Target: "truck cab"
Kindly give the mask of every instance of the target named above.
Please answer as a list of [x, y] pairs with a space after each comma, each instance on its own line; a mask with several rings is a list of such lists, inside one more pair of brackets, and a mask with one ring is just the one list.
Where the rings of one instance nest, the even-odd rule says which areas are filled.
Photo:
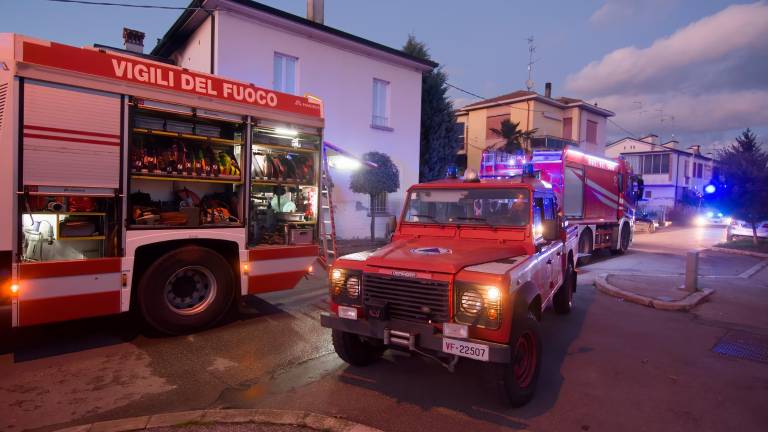
[[339, 356], [348, 363], [361, 366], [373, 363], [388, 349], [406, 350], [434, 358], [452, 369], [460, 357], [497, 364], [504, 370], [505, 389], [512, 405], [523, 405], [533, 397], [541, 362], [542, 348], [538, 327], [543, 310], [551, 305], [559, 313], [570, 313], [576, 286], [577, 230], [563, 220], [561, 208], [550, 184], [529, 175], [503, 179], [450, 179], [415, 185], [409, 189], [402, 216], [391, 242], [381, 249], [341, 256], [329, 271], [331, 310], [321, 316], [322, 325], [331, 328], [334, 346]]

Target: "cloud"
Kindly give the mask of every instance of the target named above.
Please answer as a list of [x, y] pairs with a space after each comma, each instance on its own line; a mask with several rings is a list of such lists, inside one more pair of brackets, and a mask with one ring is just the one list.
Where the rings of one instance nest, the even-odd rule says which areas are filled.
[[631, 90], [653, 88], [654, 82], [682, 69], [708, 62], [719, 62], [745, 50], [756, 50], [765, 53], [768, 49], [768, 4], [761, 2], [752, 4], [731, 6], [713, 15], [706, 17], [683, 28], [668, 37], [657, 40], [648, 48], [626, 47], [613, 51], [600, 60], [591, 63], [575, 74], [568, 77], [565, 85], [569, 90], [580, 93], [604, 94], [619, 90]]
[[[668, 36], [656, 40], [650, 46], [642, 48], [631, 46], [620, 48], [589, 64], [566, 79], [566, 89], [573, 94], [598, 103], [618, 113], [614, 121], [640, 134], [650, 132], [688, 135], [750, 127], [768, 126], [768, 4], [761, 2], [731, 6], [679, 29]], [[607, 3], [598, 12], [609, 4], [616, 5], [627, 0], [615, 0]]]
[[603, 5], [594, 12], [589, 19], [590, 23], [594, 25], [603, 26], [620, 23], [632, 19], [643, 18], [650, 13], [654, 13], [658, 14], [672, 7], [677, 2], [674, 0], [606, 0]]

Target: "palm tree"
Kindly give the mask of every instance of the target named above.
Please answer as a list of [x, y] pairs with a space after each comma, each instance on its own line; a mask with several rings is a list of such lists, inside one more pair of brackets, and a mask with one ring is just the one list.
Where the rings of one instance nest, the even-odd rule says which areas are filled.
[[501, 150], [507, 153], [515, 154], [516, 153], [521, 153], [529, 154], [531, 150], [531, 139], [539, 130], [535, 128], [527, 131], [522, 131], [519, 127], [520, 123], [506, 119], [502, 121], [499, 129], [495, 128], [490, 129], [492, 132], [502, 138], [502, 142], [488, 146], [487, 150]]

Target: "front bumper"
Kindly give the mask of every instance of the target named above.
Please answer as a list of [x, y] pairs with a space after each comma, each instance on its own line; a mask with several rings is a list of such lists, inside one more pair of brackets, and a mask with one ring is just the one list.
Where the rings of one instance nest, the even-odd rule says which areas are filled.
[[[324, 327], [381, 340], [389, 345], [407, 348], [412, 351], [424, 349], [436, 352], [442, 352], [443, 335], [437, 329], [430, 325], [396, 320], [385, 321], [379, 320], [356, 320], [341, 318], [334, 314], [324, 311], [321, 315], [321, 325]], [[511, 351], [508, 345], [501, 344], [474, 339], [460, 339], [464, 341], [487, 346], [489, 351], [489, 362], [496, 363], [511, 363]]]

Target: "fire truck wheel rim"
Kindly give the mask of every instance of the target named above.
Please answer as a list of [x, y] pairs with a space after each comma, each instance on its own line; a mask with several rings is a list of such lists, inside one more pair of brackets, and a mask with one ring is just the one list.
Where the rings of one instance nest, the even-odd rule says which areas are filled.
[[513, 368], [516, 381], [519, 387], [524, 388], [530, 384], [533, 378], [537, 364], [537, 359], [536, 340], [531, 332], [527, 331], [518, 338], [515, 348], [515, 352]]
[[207, 309], [216, 297], [217, 289], [216, 279], [210, 270], [201, 266], [186, 266], [176, 271], [168, 280], [165, 285], [164, 293], [164, 297], [168, 305], [175, 313], [186, 316], [198, 314]]

